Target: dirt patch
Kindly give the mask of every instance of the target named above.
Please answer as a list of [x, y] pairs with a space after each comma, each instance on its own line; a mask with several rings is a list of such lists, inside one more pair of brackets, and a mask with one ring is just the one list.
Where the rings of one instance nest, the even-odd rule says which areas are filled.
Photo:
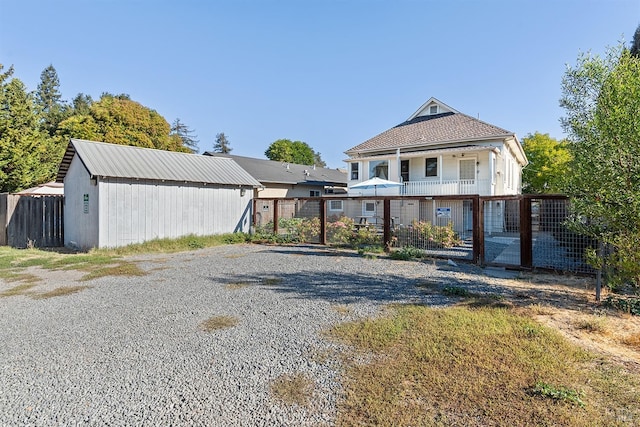
[[[522, 276], [519, 280], [507, 280], [504, 284], [510, 291], [509, 298], [516, 306], [542, 323], [559, 331], [572, 341], [591, 351], [605, 355], [640, 374], [640, 349], [624, 344], [631, 337], [640, 336], [640, 317], [626, 314], [604, 306], [595, 301], [595, 280], [588, 277], [575, 277], [546, 274], [531, 274]], [[602, 299], [606, 298], [607, 292], [603, 290]]]

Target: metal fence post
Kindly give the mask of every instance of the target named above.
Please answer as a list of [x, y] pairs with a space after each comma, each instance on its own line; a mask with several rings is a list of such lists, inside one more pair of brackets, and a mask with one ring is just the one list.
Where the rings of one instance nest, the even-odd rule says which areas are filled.
[[532, 245], [533, 241], [532, 236], [532, 220], [531, 199], [521, 195], [520, 202], [520, 261], [521, 267], [528, 268], [533, 268], [532, 249]]

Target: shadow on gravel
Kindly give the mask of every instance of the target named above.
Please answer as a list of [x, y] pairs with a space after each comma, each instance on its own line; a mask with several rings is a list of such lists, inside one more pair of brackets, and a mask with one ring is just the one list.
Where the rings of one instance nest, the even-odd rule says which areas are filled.
[[347, 303], [368, 301], [386, 303], [408, 300], [418, 302], [426, 295], [417, 288], [418, 280], [395, 275], [380, 276], [344, 273], [333, 273], [328, 271], [320, 274], [316, 271], [301, 271], [294, 273], [277, 273], [271, 274], [267, 272], [262, 276], [267, 280], [256, 281], [256, 275], [235, 275], [225, 279], [215, 278], [215, 282], [232, 283], [246, 283], [266, 288], [277, 292], [288, 293], [295, 297], [325, 300], [334, 303], [347, 304]]
[[[263, 252], [288, 255], [306, 256], [311, 255], [311, 256], [332, 257], [362, 257], [354, 251], [353, 252], [337, 249], [326, 248], [315, 246], [299, 246], [288, 248], [280, 246], [276, 249], [265, 249], [258, 252]], [[306, 250], [303, 253], [300, 249], [302, 248]]]

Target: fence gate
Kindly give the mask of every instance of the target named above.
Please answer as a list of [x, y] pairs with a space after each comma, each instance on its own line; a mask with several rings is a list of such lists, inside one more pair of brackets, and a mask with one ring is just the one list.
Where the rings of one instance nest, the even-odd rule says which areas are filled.
[[55, 247], [64, 245], [63, 216], [64, 200], [63, 196], [29, 196], [7, 195], [5, 211], [7, 244], [12, 247], [23, 248], [32, 246], [37, 247]]

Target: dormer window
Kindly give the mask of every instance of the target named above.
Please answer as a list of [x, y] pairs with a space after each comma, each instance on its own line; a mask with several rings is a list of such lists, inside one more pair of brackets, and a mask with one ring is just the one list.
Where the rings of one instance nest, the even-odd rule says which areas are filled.
[[438, 114], [438, 106], [436, 105], [431, 105], [429, 108], [429, 114], [432, 115]]

